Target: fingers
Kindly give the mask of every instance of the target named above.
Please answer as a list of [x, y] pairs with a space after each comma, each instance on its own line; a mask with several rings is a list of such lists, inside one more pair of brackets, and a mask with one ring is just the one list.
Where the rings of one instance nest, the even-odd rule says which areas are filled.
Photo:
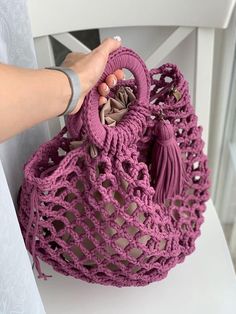
[[[99, 85], [98, 90], [99, 94], [101, 95], [99, 99], [99, 104], [102, 105], [106, 103], [107, 102], [107, 98], [106, 97], [109, 93], [110, 92], [110, 88], [114, 87], [117, 83], [118, 80], [124, 79], [124, 73], [122, 69], [118, 69], [112, 74], [108, 75], [105, 81]], [[121, 46], [121, 39], [118, 35], [113, 38], [108, 38], [104, 39], [100, 45], [95, 49], [92, 51], [101, 53], [107, 60], [109, 55], [109, 54], [116, 50], [117, 49]]]
[[123, 70], [119, 69], [117, 69], [114, 73], [115, 77], [116, 75], [117, 80], [123, 80], [124, 78], [124, 74]]
[[102, 54], [107, 58], [108, 58], [108, 55], [117, 49], [121, 46], [121, 38], [118, 36], [113, 37], [115, 38], [108, 38], [104, 39], [100, 45], [92, 51], [97, 52], [98, 52]]
[[124, 73], [122, 69], [118, 69], [112, 74], [108, 75], [105, 81], [98, 86], [98, 91], [101, 96], [99, 98], [99, 103], [100, 105], [104, 105], [107, 101], [107, 100], [106, 96], [109, 94], [110, 90], [110, 88], [112, 88], [117, 85], [118, 80], [124, 79]]
[[101, 96], [106, 96], [108, 95], [110, 90], [107, 84], [103, 82], [104, 83], [101, 83], [98, 87], [98, 92], [99, 92]]
[[102, 106], [107, 102], [107, 98], [103, 96], [100, 96], [99, 99], [99, 105]]
[[117, 78], [115, 74], [111, 74], [109, 75], [108, 75], [105, 81], [108, 87], [110, 88], [114, 87], [117, 83]]

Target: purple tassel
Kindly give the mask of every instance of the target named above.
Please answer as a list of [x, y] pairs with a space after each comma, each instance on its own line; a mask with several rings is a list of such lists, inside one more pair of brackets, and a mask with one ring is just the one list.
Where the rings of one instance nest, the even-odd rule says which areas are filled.
[[169, 121], [161, 119], [156, 123], [155, 128], [155, 133], [157, 137], [153, 147], [152, 156], [151, 171], [152, 185], [155, 189], [154, 202], [163, 202], [167, 199], [181, 193], [186, 174], [183, 166], [183, 162], [181, 156], [181, 152], [179, 147], [175, 138], [173, 127]]

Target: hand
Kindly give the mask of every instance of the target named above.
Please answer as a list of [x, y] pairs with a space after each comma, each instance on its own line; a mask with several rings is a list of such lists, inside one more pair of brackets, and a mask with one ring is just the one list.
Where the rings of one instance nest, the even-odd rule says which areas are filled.
[[[71, 96], [71, 88], [68, 79], [64, 73], [43, 68], [41, 69], [32, 69], [19, 67], [0, 63], [0, 97], [1, 101], [0, 106], [0, 142], [1, 142], [18, 133], [39, 123], [58, 116], [65, 111]], [[76, 113], [80, 108], [83, 102], [85, 96], [94, 86], [102, 75], [110, 53], [120, 47], [121, 41], [110, 38], [103, 41], [101, 45], [88, 54], [78, 53], [72, 53], [67, 56], [63, 65], [70, 67], [78, 74], [81, 82], [82, 93], [77, 105], [73, 112]], [[116, 78], [119, 79], [123, 76], [123, 70], [115, 71], [115, 77], [112, 75], [108, 76], [98, 89], [101, 95], [99, 101], [101, 105], [106, 101], [105, 97], [115, 82]]]
[[[81, 86], [81, 96], [76, 107], [71, 114], [75, 114], [80, 109], [84, 99], [86, 95], [94, 86], [97, 82], [101, 76], [105, 68], [108, 58], [109, 54], [117, 49], [121, 46], [121, 40], [111, 38], [107, 38], [96, 48], [88, 54], [73, 52], [68, 54], [62, 64], [62, 66], [68, 67], [75, 71], [78, 75], [80, 80]], [[115, 86], [118, 79], [122, 79], [124, 76], [123, 70], [119, 69], [113, 74], [109, 75], [104, 83], [100, 84], [98, 90], [101, 96], [100, 97], [99, 102], [102, 106], [106, 101], [105, 95], [108, 95], [110, 88]]]

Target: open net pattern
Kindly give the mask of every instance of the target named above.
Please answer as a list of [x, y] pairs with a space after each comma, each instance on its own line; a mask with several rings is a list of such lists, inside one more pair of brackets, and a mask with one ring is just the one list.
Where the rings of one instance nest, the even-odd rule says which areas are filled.
[[[151, 71], [152, 88], [150, 105], [152, 118], [148, 118], [144, 135], [138, 145], [121, 146], [117, 151], [108, 150], [99, 154], [95, 159], [89, 155], [89, 144], [86, 140], [76, 149], [70, 150], [70, 144], [75, 138], [66, 137], [66, 127], [52, 140], [42, 145], [25, 166], [25, 177], [19, 197], [19, 220], [27, 248], [32, 254], [37, 265], [38, 258], [53, 266], [58, 272], [88, 281], [106, 285], [125, 286], [142, 286], [154, 281], [163, 279], [172, 268], [194, 250], [195, 239], [199, 236], [209, 188], [207, 159], [203, 152], [203, 142], [201, 138], [201, 128], [197, 126], [197, 118], [190, 103], [187, 83], [174, 65], [166, 64], [160, 68]], [[154, 190], [150, 185], [149, 166], [149, 153], [155, 136], [152, 131], [156, 116], [161, 109], [174, 127], [177, 141], [181, 149], [183, 159], [190, 182], [184, 188], [182, 194], [166, 200], [164, 204], [155, 204], [153, 200]], [[173, 86], [181, 93], [181, 99], [177, 100]], [[130, 80], [127, 84], [135, 89], [134, 81]]]
[[191, 103], [188, 84], [176, 65], [166, 63], [157, 69], [150, 70], [152, 88], [150, 96], [150, 102], [152, 117], [149, 121], [149, 125], [140, 145], [140, 160], [144, 160], [149, 165], [149, 156], [151, 144], [150, 144], [155, 136], [152, 132], [154, 124], [156, 120], [156, 114], [162, 111], [164, 118], [170, 121], [174, 128], [176, 140], [181, 149], [182, 157], [189, 178], [189, 182], [184, 184], [182, 194], [165, 201], [165, 210], [171, 218], [171, 222], [176, 229], [180, 232], [179, 241], [180, 248], [182, 252], [179, 257], [180, 262], [184, 260], [184, 257], [194, 251], [196, 238], [200, 235], [200, 227], [204, 220], [203, 213], [206, 208], [205, 204], [209, 197], [209, 173], [207, 156], [203, 153], [204, 144], [202, 137], [202, 127], [198, 125], [197, 117], [194, 109]]

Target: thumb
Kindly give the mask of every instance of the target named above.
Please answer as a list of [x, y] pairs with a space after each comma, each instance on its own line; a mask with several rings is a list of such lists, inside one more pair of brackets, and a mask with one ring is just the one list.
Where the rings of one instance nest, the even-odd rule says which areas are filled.
[[113, 37], [115, 38], [108, 38], [104, 39], [100, 45], [95, 49], [96, 51], [102, 53], [107, 59], [108, 57], [108, 55], [117, 49], [121, 46], [121, 38], [118, 36]]

